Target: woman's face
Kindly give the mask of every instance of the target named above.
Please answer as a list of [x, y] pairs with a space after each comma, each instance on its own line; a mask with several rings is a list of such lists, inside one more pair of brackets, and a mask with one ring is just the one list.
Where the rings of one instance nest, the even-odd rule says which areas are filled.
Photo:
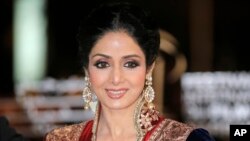
[[134, 105], [142, 92], [144, 85], [146, 74], [146, 63], [145, 56], [143, 52], [136, 42], [127, 33], [120, 31], [118, 32], [109, 32], [104, 35], [101, 39], [99, 39], [91, 51], [89, 57], [88, 73], [90, 80], [91, 84], [91, 88], [97, 96], [101, 104], [107, 108], [115, 110], [116, 109], [121, 109], [130, 107]]

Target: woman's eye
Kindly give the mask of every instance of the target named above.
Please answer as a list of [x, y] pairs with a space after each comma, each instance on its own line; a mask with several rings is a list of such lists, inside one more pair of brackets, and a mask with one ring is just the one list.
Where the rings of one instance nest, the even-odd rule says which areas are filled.
[[96, 67], [101, 69], [109, 67], [109, 64], [106, 62], [101, 61], [94, 64], [95, 67], [96, 65]]
[[140, 65], [136, 62], [132, 61], [128, 62], [124, 65], [124, 66], [128, 68], [134, 68]]

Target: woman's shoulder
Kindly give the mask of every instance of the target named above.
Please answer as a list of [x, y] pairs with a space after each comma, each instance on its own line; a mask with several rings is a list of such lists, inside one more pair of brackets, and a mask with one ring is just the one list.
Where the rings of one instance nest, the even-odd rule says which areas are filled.
[[66, 141], [78, 141], [82, 131], [83, 131], [84, 128], [86, 124], [87, 123], [90, 121], [86, 121], [84, 122], [83, 122], [75, 124], [65, 126], [53, 129], [53, 130], [47, 133], [45, 137], [45, 141], [57, 141], [62, 139]]
[[179, 122], [175, 120], [165, 118], [160, 122], [154, 130], [150, 138], [150, 141], [157, 140], [169, 140], [173, 141], [186, 140], [188, 136], [194, 129], [194, 127], [190, 125], [180, 122]]
[[155, 130], [155, 132], [153, 135], [152, 140], [161, 139], [165, 140], [178, 141], [186, 141], [184, 140], [191, 141], [198, 141], [202, 140], [203, 141], [214, 141], [212, 137], [209, 134], [207, 130], [201, 128], [197, 128], [193, 125], [185, 123], [170, 119], [164, 119], [158, 126]]
[[163, 121], [165, 130], [170, 130], [174, 131], [178, 130], [178, 132], [181, 131], [191, 131], [195, 128], [193, 127], [195, 126], [181, 122], [171, 119], [165, 118]]

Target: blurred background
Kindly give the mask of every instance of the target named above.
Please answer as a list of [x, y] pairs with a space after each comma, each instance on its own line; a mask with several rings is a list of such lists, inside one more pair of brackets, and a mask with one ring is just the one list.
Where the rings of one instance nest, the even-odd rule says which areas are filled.
[[[219, 141], [229, 141], [229, 124], [250, 124], [250, 61], [249, 49], [250, 1], [244, 0], [146, 0], [126, 0], [130, 2], [136, 4], [150, 11], [161, 28], [161, 52], [156, 64], [155, 81], [160, 85], [154, 86], [157, 94], [155, 103], [167, 117], [193, 124], [205, 128]], [[8, 118], [10, 125], [29, 140], [40, 141], [47, 132], [56, 127], [86, 120], [93, 116], [92, 112], [83, 110], [82, 105], [81, 92], [84, 86], [83, 73], [78, 60], [76, 35], [80, 19], [84, 18], [96, 5], [103, 3], [123, 0], [93, 0], [89, 1], [49, 0], [1, 0], [0, 5], [0, 115]]]

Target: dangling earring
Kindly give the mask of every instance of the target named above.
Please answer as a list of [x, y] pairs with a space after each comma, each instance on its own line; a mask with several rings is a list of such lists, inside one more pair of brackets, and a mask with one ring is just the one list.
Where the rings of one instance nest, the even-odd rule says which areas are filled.
[[147, 103], [148, 108], [151, 109], [155, 108], [154, 104], [151, 102], [154, 100], [155, 96], [155, 92], [152, 86], [152, 76], [147, 75], [146, 78], [146, 83], [145, 81], [146, 86], [146, 90], [145, 88], [143, 95], [144, 93], [144, 97]]
[[155, 94], [154, 90], [152, 86], [152, 77], [147, 75], [145, 85], [146, 85], [144, 91], [143, 90], [142, 100], [139, 100], [139, 102], [137, 105], [135, 115], [136, 128], [138, 135], [138, 136], [143, 137], [147, 131], [150, 131], [155, 125], [159, 119], [159, 112], [155, 110], [155, 107], [153, 103], [151, 102], [154, 100]]
[[90, 85], [91, 85], [89, 81], [89, 78], [87, 76], [83, 79], [85, 79], [85, 88], [84, 88], [82, 93], [82, 97], [85, 103], [84, 108], [85, 109], [89, 109], [90, 105], [90, 103], [92, 100], [92, 94], [90, 89]]

